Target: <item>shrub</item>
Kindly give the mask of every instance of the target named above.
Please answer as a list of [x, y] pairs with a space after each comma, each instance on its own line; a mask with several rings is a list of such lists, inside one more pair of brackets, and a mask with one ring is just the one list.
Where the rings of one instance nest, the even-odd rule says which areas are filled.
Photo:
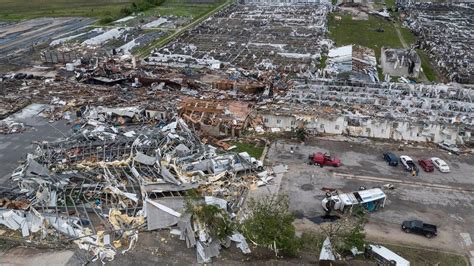
[[126, 7], [125, 7], [120, 10], [120, 14], [123, 16], [130, 16], [133, 12], [130, 8]]
[[101, 18], [99, 21], [100, 24], [108, 24], [114, 21], [114, 20], [111, 16], [108, 16]]

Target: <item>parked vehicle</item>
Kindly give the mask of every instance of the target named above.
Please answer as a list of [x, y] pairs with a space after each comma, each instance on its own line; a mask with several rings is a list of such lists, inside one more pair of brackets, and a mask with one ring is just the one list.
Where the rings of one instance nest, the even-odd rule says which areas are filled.
[[449, 167], [445, 161], [437, 157], [432, 157], [431, 160], [434, 166], [441, 172], [445, 173], [450, 172], [450, 168]]
[[446, 150], [454, 154], [459, 155], [460, 151], [456, 144], [443, 141], [444, 142], [437, 143], [438, 147], [442, 149]]
[[421, 235], [423, 235], [428, 238], [430, 238], [437, 235], [437, 228], [435, 225], [424, 223], [423, 221], [419, 220], [407, 220], [409, 221], [404, 221], [401, 226], [402, 230], [407, 233], [413, 233]]
[[394, 154], [390, 152], [386, 152], [382, 154], [384, 155], [383, 156], [384, 160], [388, 162], [388, 165], [393, 166], [398, 166], [398, 157]]
[[370, 244], [365, 247], [365, 249], [364, 256], [369, 259], [374, 259], [377, 263], [377, 265], [402, 266], [410, 266], [410, 262], [397, 254], [394, 252], [383, 246], [379, 245], [374, 245]]
[[418, 160], [418, 163], [422, 169], [426, 172], [430, 172], [434, 171], [434, 167], [431, 161], [432, 160], [426, 159], [421, 159], [423, 160]]
[[335, 157], [331, 157], [331, 155], [324, 153], [319, 152], [314, 154], [313, 154], [309, 157], [310, 161], [310, 164], [314, 164], [322, 167], [325, 166], [331, 166], [338, 167], [342, 165], [342, 164], [341, 160]]
[[338, 210], [344, 212], [352, 207], [352, 206], [361, 204], [362, 206], [370, 212], [374, 211], [381, 207], [382, 209], [385, 203], [386, 197], [385, 193], [379, 188], [375, 188], [348, 193], [327, 193], [325, 198], [322, 201], [322, 206], [325, 211], [329, 212], [333, 210]]
[[419, 174], [419, 170], [418, 168], [412, 159], [411, 158], [411, 157], [405, 155], [401, 155], [403, 156], [400, 156], [400, 161], [404, 167], [406, 171], [410, 171], [414, 176]]

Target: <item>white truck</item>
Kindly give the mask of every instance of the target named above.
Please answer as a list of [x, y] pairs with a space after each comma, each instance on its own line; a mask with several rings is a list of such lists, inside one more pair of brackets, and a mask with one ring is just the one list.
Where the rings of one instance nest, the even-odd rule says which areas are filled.
[[334, 210], [338, 210], [344, 212], [351, 208], [352, 206], [361, 204], [362, 206], [370, 212], [374, 211], [381, 207], [383, 208], [385, 203], [386, 197], [385, 193], [379, 188], [375, 188], [348, 193], [327, 193], [325, 198], [322, 201], [322, 205], [323, 209], [327, 212]]

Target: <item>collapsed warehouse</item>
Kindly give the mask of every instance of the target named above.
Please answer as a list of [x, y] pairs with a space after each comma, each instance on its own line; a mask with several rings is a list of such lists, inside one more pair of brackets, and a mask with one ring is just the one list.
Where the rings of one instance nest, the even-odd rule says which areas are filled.
[[296, 84], [286, 95], [276, 96], [272, 102], [260, 104], [256, 107], [266, 129], [273, 131], [289, 131], [303, 126], [310, 132], [316, 133], [345, 134], [350, 136], [426, 142], [440, 142], [445, 141], [463, 144], [472, 142], [472, 134], [474, 123], [473, 103], [474, 93], [472, 86], [455, 84], [447, 85], [438, 85], [391, 83], [376, 84], [350, 81], [321, 80], [313, 80], [308, 84], [301, 82]]
[[451, 81], [462, 83], [474, 83], [474, 45], [473, 40], [474, 30], [473, 26], [474, 22], [473, 9], [474, 5], [471, 3], [455, 4], [433, 3], [419, 3], [408, 6], [406, 10], [408, 14], [405, 21], [418, 38], [418, 42], [421, 48], [428, 52], [430, 56], [436, 63], [437, 68], [441, 70]]
[[325, 38], [326, 32], [327, 14], [329, 10], [326, 5], [311, 5], [275, 6], [259, 6], [233, 5], [219, 12], [196, 27], [187, 31], [180, 37], [163, 48], [153, 52], [151, 56], [146, 59], [149, 65], [164, 65], [174, 67], [205, 67], [217, 69], [224, 67], [238, 67], [250, 70], [256, 69], [263, 70], [273, 69], [284, 72], [297, 72], [314, 71], [319, 63], [322, 52], [330, 45], [331, 41]]
[[[71, 137], [53, 142], [39, 142], [36, 148], [12, 174], [12, 179], [16, 186], [1, 191], [0, 223], [36, 243], [74, 243], [80, 248], [89, 251], [93, 260], [110, 261], [119, 252], [123, 254], [133, 248], [136, 243], [139, 231], [169, 228], [177, 224], [181, 239], [186, 241], [188, 247], [196, 247], [198, 263], [210, 262], [212, 257], [217, 256], [222, 245], [228, 247], [233, 240], [244, 253], [250, 252], [243, 236], [237, 232], [225, 240], [213, 239], [201, 221], [185, 212], [185, 197], [188, 190], [195, 189], [204, 195], [206, 205], [216, 205], [232, 217], [238, 212], [251, 185], [258, 185], [256, 170], [263, 171], [260, 163], [246, 153], [233, 153], [217, 154], [214, 147], [203, 144], [180, 118], [171, 119], [169, 123], [157, 127], [153, 124], [138, 125], [126, 122], [120, 127], [115, 126], [114, 114], [120, 113], [118, 109], [101, 112], [94, 107], [84, 111], [81, 127]], [[124, 115], [134, 109], [121, 109]]]

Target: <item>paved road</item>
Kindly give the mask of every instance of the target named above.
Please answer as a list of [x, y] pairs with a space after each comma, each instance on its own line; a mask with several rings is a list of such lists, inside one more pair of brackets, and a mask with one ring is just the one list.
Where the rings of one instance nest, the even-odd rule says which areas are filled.
[[28, 129], [26, 132], [7, 135], [0, 135], [0, 184], [6, 183], [14, 169], [19, 166], [19, 161], [25, 159], [28, 152], [32, 152], [34, 148], [33, 141], [52, 141], [65, 136], [62, 134], [66, 134], [71, 131], [70, 126], [65, 124], [65, 121], [61, 121], [50, 123], [45, 119], [37, 115], [46, 107], [43, 105], [33, 104], [12, 116], [15, 121], [24, 123]]

